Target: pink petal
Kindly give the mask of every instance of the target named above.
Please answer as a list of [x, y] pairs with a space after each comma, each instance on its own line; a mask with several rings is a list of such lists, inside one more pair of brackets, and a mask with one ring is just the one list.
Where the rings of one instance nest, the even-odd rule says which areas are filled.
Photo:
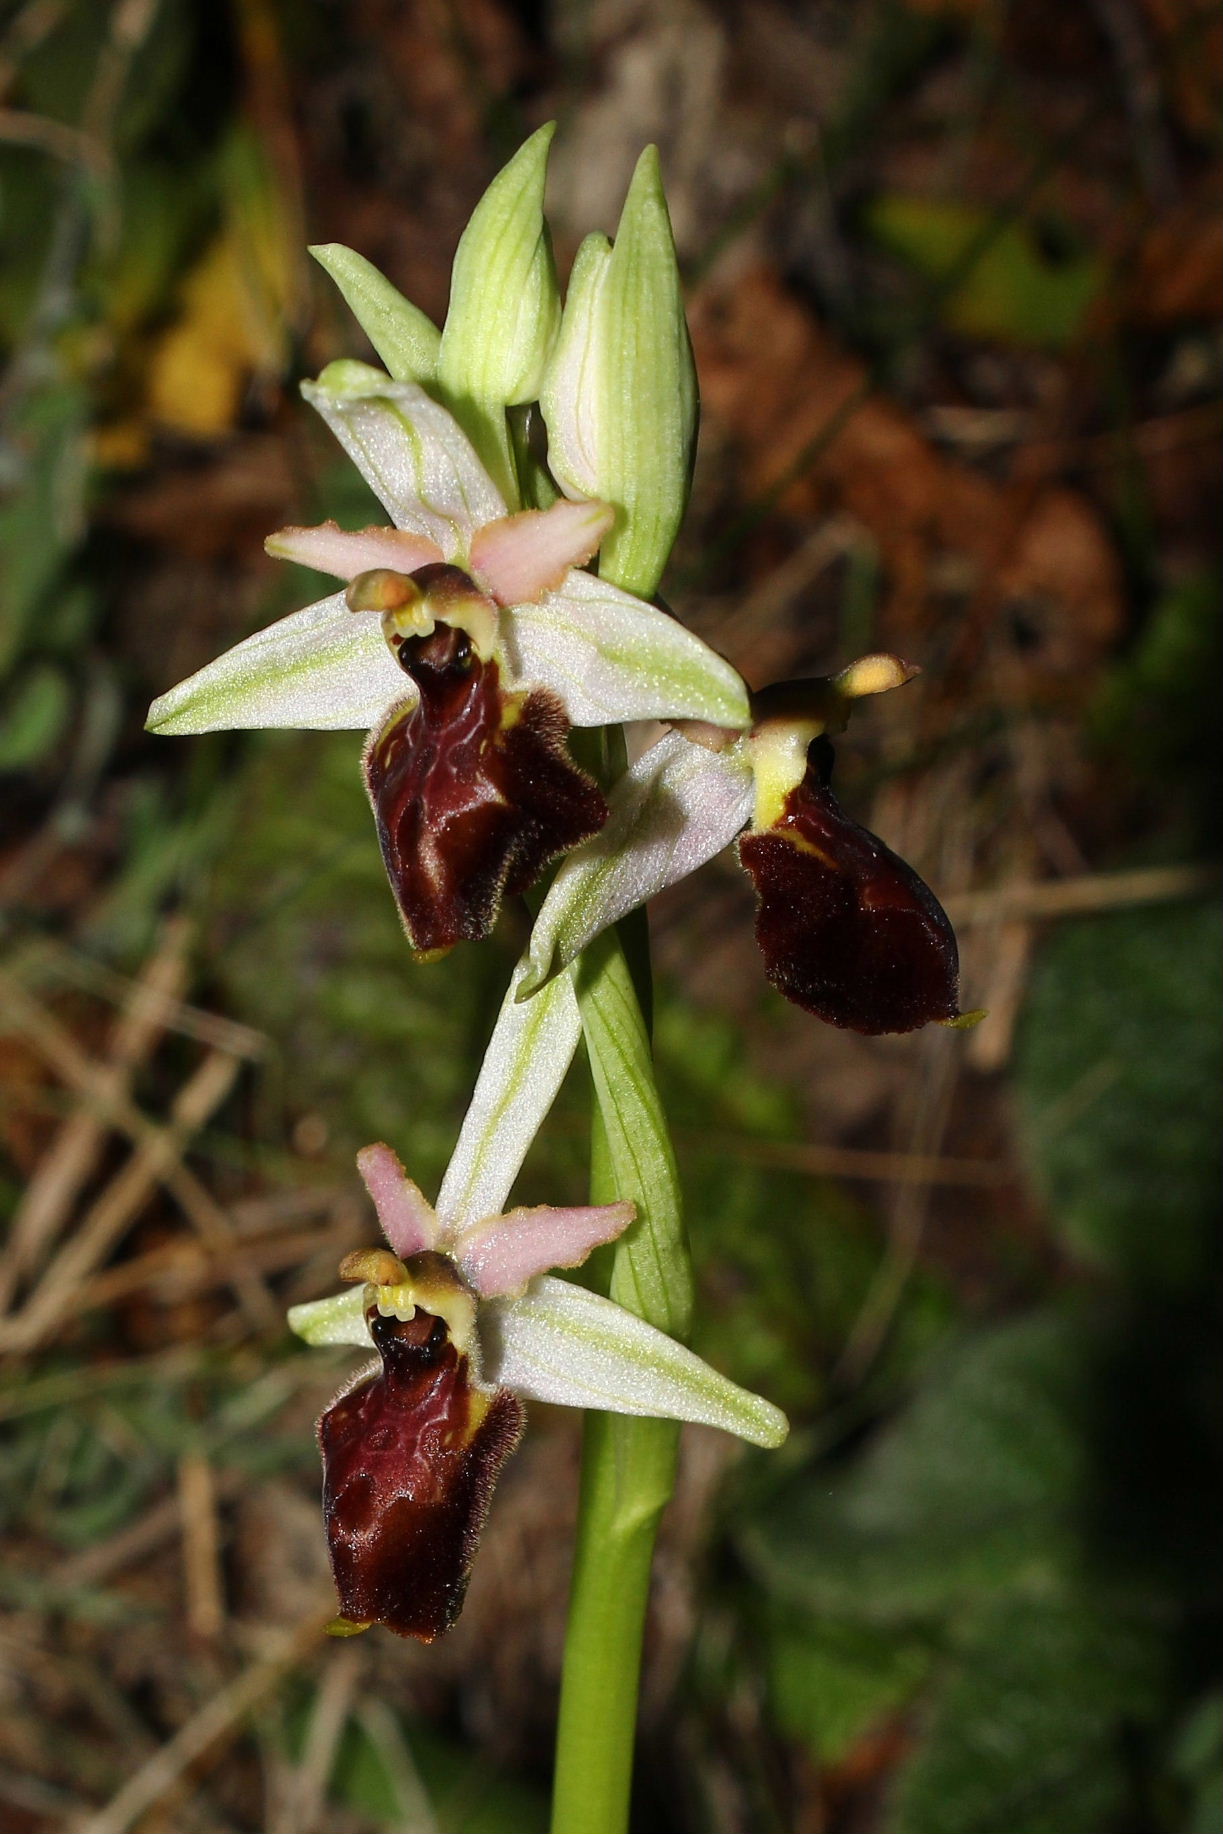
[[453, 1244], [455, 1259], [481, 1299], [521, 1293], [533, 1277], [553, 1267], [578, 1267], [595, 1247], [616, 1239], [636, 1217], [636, 1205], [627, 1202], [603, 1206], [564, 1208], [547, 1206], [520, 1208], [475, 1224], [460, 1233]]
[[598, 501], [576, 502], [561, 499], [545, 511], [528, 510], [487, 523], [473, 534], [470, 552], [471, 568], [478, 579], [503, 607], [537, 601], [560, 586], [570, 570], [590, 560], [615, 519], [612, 506]]
[[333, 520], [314, 527], [287, 527], [266, 538], [265, 550], [275, 557], [294, 561], [346, 580], [376, 568], [388, 568], [407, 574], [444, 558], [439, 547], [427, 537], [387, 527], [372, 527], [355, 533], [342, 530]]
[[357, 1155], [357, 1166], [375, 1206], [386, 1239], [396, 1254], [403, 1258], [436, 1246], [440, 1231], [435, 1211], [405, 1172], [395, 1153], [384, 1143], [376, 1143], [362, 1149]]

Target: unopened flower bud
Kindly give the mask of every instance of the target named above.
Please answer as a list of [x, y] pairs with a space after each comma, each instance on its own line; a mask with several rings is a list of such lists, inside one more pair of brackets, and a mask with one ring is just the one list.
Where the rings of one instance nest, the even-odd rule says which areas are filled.
[[518, 498], [504, 409], [536, 399], [560, 321], [560, 295], [543, 207], [548, 154], [556, 124], [548, 123], [529, 138], [488, 187], [466, 227], [454, 259], [449, 309], [441, 338], [436, 384], [511, 506]]
[[697, 420], [696, 381], [674, 246], [656, 149], [649, 147], [638, 161], [613, 246], [602, 236], [588, 237], [575, 262], [559, 338], [540, 397], [549, 436], [549, 467], [568, 495], [602, 498], [615, 506], [616, 521], [601, 550], [601, 575], [645, 596], [656, 590], [680, 525], [689, 493]]

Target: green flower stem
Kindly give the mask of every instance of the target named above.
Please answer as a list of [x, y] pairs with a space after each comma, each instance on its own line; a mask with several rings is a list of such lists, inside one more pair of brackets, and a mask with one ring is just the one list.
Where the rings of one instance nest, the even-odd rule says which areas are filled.
[[655, 1537], [660, 1516], [674, 1486], [679, 1425], [671, 1421], [589, 1413], [584, 1432], [580, 1510], [562, 1682], [553, 1801], [553, 1834], [624, 1834], [628, 1821], [642, 1645]]
[[[553, 1834], [625, 1834], [628, 1823], [641, 1656], [655, 1534], [675, 1482], [679, 1426], [668, 1420], [589, 1413], [586, 1421], [578, 1527], [561, 1693], [553, 1806]], [[648, 598], [657, 588], [685, 503], [696, 416], [695, 374], [682, 306], [677, 265], [655, 149], [640, 159], [612, 251], [596, 243], [590, 253], [591, 288], [574, 296], [570, 355], [585, 350], [614, 392], [606, 422], [614, 438], [599, 458], [593, 491], [619, 506], [617, 525], [601, 550], [599, 574], [624, 589]], [[597, 939], [572, 969], [596, 1097], [592, 1136], [592, 1203], [633, 1200], [639, 1216], [614, 1251], [609, 1293], [616, 1301], [683, 1342], [691, 1323], [692, 1283], [674, 1155], [655, 1081], [648, 1026], [641, 1007], [650, 1008], [648, 936], [641, 918]], [[554, 389], [545, 382], [544, 412], [561, 453], [567, 396], [582, 380], [564, 361]], [[604, 735], [612, 776], [625, 769], [623, 731]]]
[[[654, 1543], [660, 1518], [674, 1487], [679, 1431], [675, 1421], [589, 1413], [585, 1426], [581, 1494], [559, 1716], [553, 1811], [553, 1834], [621, 1834], [627, 1828], [642, 1646]], [[591, 1202], [631, 1199], [638, 1206], [638, 1221], [615, 1248], [610, 1285], [612, 1297], [673, 1336], [685, 1338], [691, 1319], [692, 1286], [674, 1157], [653, 1073], [649, 1038], [636, 988], [618, 935], [608, 932], [587, 951], [576, 968], [575, 981], [595, 1090], [592, 1142]]]

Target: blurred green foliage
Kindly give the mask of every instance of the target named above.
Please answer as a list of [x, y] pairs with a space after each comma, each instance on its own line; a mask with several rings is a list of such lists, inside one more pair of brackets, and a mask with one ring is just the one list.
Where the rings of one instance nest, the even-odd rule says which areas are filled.
[[[740, 1028], [710, 1013], [699, 1013], [666, 985], [660, 991], [655, 1029], [661, 1091], [677, 1139], [694, 1260], [702, 1295], [696, 1322], [695, 1348], [746, 1386], [762, 1390], [799, 1418], [810, 1417], [828, 1398], [828, 1376], [845, 1346], [878, 1266], [878, 1240], [869, 1215], [843, 1185], [769, 1163], [769, 1148], [802, 1137], [797, 1103], [784, 1085], [771, 1079], [747, 1053]], [[935, 1274], [914, 1277], [874, 1378], [880, 1391], [902, 1384], [945, 1330], [954, 1308], [949, 1292]]]
[[331, 1787], [332, 1798], [395, 1830], [420, 1824], [411, 1813], [425, 1796], [438, 1834], [542, 1834], [548, 1825], [547, 1795], [505, 1776], [472, 1756], [468, 1750], [419, 1726], [406, 1727], [390, 1714], [374, 1714], [350, 1723], [339, 1746]]
[[[210, 955], [231, 1007], [267, 1031], [286, 1073], [296, 1114], [310, 1107], [325, 1116], [335, 1150], [345, 1160], [370, 1139], [391, 1141], [425, 1189], [437, 1189], [469, 1093], [470, 1063], [477, 1059], [502, 994], [508, 965], [500, 950], [461, 945], [447, 960], [421, 968], [411, 960], [386, 880], [359, 768], [360, 735], [295, 734], [263, 738], [245, 774], [240, 819], [217, 860], [203, 903]], [[285, 1137], [270, 1115], [259, 1136]], [[272, 1075], [267, 1093], [270, 1099], [280, 1079]]]
[[1215, 1234], [1223, 1142], [1207, 1092], [1218, 1087], [1222, 1057], [1217, 1016], [1223, 1008], [1223, 932], [1213, 903], [1120, 913], [1062, 928], [1045, 951], [1032, 984], [1019, 1045], [1017, 1083], [1022, 1141], [1055, 1223], [1071, 1251], [1144, 1288], [1191, 1296], [1209, 1262]]
[[1088, 731], [1097, 746], [1136, 782], [1161, 811], [1163, 822], [1160, 843], [1172, 853], [1217, 838], [1223, 806], [1223, 739], [1212, 684], [1223, 678], [1223, 573], [1216, 569], [1192, 573], [1157, 597], [1130, 651], [1106, 673], [1089, 712]]
[[1062, 926], [1039, 960], [1021, 1032], [1015, 1077], [1028, 1150], [1067, 1248], [1098, 1270], [1082, 1287], [1015, 1320], [970, 1331], [926, 1363], [909, 1403], [868, 1438], [801, 1472], [736, 1529], [746, 1564], [768, 1600], [767, 1672], [777, 1714], [826, 1763], [871, 1726], [908, 1704], [916, 1743], [898, 1778], [886, 1825], [895, 1834], [1047, 1834], [1126, 1827], [1178, 1834], [1203, 1826], [1218, 1787], [1203, 1754], [1216, 1750], [1213, 1643], [1223, 1600], [1217, 1557], [1221, 1436], [1217, 1206], [1220, 921], [1213, 905], [1132, 911]]
[[1037, 349], [1062, 350], [1082, 331], [1089, 309], [1103, 290], [1108, 271], [1101, 258], [1077, 246], [1067, 229], [1054, 221], [1021, 221], [998, 228], [992, 213], [965, 204], [925, 197], [883, 193], [872, 201], [866, 213], [866, 229], [879, 245], [904, 261], [936, 288], [945, 289], [940, 316], [947, 327], [968, 337], [997, 340]]

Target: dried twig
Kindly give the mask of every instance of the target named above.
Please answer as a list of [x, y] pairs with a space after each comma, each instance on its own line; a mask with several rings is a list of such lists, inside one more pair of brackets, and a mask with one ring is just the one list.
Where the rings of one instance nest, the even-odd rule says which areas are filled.
[[1012, 1175], [1006, 1166], [992, 1161], [925, 1154], [846, 1148], [801, 1142], [769, 1141], [737, 1135], [693, 1133], [677, 1130], [677, 1140], [732, 1157], [821, 1177], [836, 1177], [891, 1184], [944, 1185], [971, 1187], [995, 1186], [1009, 1182]]
[[188, 1769], [233, 1736], [246, 1716], [320, 1640], [335, 1610], [331, 1604], [306, 1619], [271, 1654], [255, 1662], [211, 1698], [179, 1731], [135, 1772], [106, 1806], [77, 1827], [76, 1834], [127, 1834], [144, 1815], [173, 1792]]
[[340, 1739], [351, 1713], [363, 1665], [362, 1652], [351, 1647], [340, 1651], [329, 1663], [313, 1703], [300, 1762], [293, 1772], [279, 1813], [267, 1834], [314, 1834], [326, 1804], [326, 1795]]
[[[230, 1091], [237, 1068], [234, 1060], [214, 1055], [206, 1059], [180, 1091], [172, 1106], [170, 1127], [151, 1128], [127, 1162], [90, 1209], [73, 1237], [56, 1255], [23, 1310], [5, 1327], [0, 1327], [0, 1347], [27, 1349], [42, 1337], [61, 1310], [71, 1309], [74, 1289], [89, 1276], [116, 1243], [143, 1206], [160, 1178], [173, 1188], [179, 1182], [171, 1176], [185, 1146]], [[205, 1204], [192, 1203], [192, 1221], [215, 1207], [200, 1187]], [[206, 1224], [212, 1234], [225, 1228], [223, 1213], [218, 1211]]]
[[299, 1268], [309, 1258], [322, 1256], [322, 1265], [332, 1273], [344, 1254], [362, 1238], [359, 1231], [343, 1226], [326, 1231], [313, 1230], [213, 1248], [192, 1240], [180, 1240], [166, 1244], [92, 1277], [74, 1306], [81, 1314], [105, 1306], [146, 1288], [165, 1299], [180, 1300], [218, 1286], [233, 1283], [238, 1268], [261, 1275]]
[[0, 108], [0, 141], [35, 148], [67, 162], [77, 162], [95, 171], [103, 169], [106, 162], [105, 149], [90, 136], [67, 123], [26, 111]]
[[[28, 1040], [92, 1109], [136, 1143], [137, 1150], [96, 1202], [72, 1241], [62, 1248], [19, 1316], [0, 1326], [0, 1348], [27, 1348], [44, 1336], [61, 1306], [71, 1302], [70, 1284], [84, 1279], [111, 1249], [159, 1181], [172, 1193], [203, 1240], [215, 1249], [232, 1250], [233, 1234], [226, 1214], [181, 1159], [187, 1143], [226, 1098], [242, 1065], [228, 1053], [210, 1052], [173, 1101], [170, 1127], [157, 1126], [127, 1099], [107, 1086], [104, 1069], [93, 1063], [57, 1019], [10, 978], [0, 973], [0, 1000]], [[236, 1254], [232, 1261], [233, 1283], [244, 1310], [259, 1328], [269, 1328], [278, 1320], [275, 1302], [252, 1270]]]
[[217, 1486], [212, 1466], [203, 1452], [197, 1449], [186, 1452], [178, 1461], [178, 1504], [182, 1538], [187, 1626], [192, 1635], [205, 1642], [215, 1642], [224, 1627], [225, 1603], [220, 1561], [220, 1533]]
[[152, 1008], [164, 1028], [239, 1057], [257, 1061], [266, 1055], [271, 1044], [265, 1032], [191, 1004], [160, 990], [146, 989], [141, 982], [84, 953], [59, 942], [40, 939], [22, 956], [21, 971], [25, 984], [52, 976], [98, 996], [117, 1006], [126, 1007], [130, 1004]]
[[[65, 1122], [35, 1172], [14, 1215], [4, 1261], [0, 1265], [0, 1311], [7, 1309], [12, 1293], [23, 1275], [37, 1263], [50, 1241], [58, 1234], [79, 1194], [96, 1167], [109, 1128], [98, 1110], [78, 1110]], [[131, 982], [108, 1046], [108, 1062], [97, 1074], [96, 1087], [100, 1101], [109, 1106], [128, 1097], [135, 1072], [147, 1060], [163, 1033], [165, 1003], [183, 992], [187, 975], [186, 954], [190, 928], [179, 919], [166, 925], [159, 948], [149, 960], [139, 980]]]
[[1177, 901], [1205, 894], [1219, 886], [1220, 869], [1209, 864], [1148, 868], [1040, 882], [1005, 884], [989, 890], [955, 895], [944, 900], [949, 915], [957, 925], [964, 926], [1003, 921], [1046, 919], [1146, 904]]

